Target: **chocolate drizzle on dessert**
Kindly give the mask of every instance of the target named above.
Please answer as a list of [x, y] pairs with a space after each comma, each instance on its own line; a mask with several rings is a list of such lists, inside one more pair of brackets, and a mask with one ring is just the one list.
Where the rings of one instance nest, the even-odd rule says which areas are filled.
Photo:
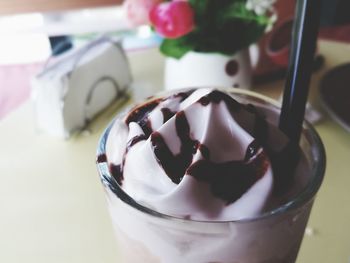
[[184, 92], [180, 92], [175, 94], [170, 97], [171, 98], [180, 98], [180, 102], [181, 102], [188, 98], [195, 90], [196, 89], [191, 89], [189, 90]]
[[268, 136], [268, 125], [265, 119], [265, 117], [260, 114], [254, 105], [250, 104], [246, 104], [248, 105], [245, 105], [245, 109], [255, 115], [255, 120], [254, 125], [253, 132], [252, 136], [258, 140], [264, 147], [268, 147], [268, 145], [266, 144]]
[[153, 109], [157, 107], [162, 100], [163, 99], [156, 99], [137, 107], [133, 109], [125, 119], [125, 123], [128, 124], [131, 122], [135, 122], [139, 124], [143, 131], [146, 136], [148, 136], [152, 133], [152, 129], [150, 121], [148, 120], [148, 116], [150, 112], [152, 112]]
[[146, 117], [147, 117], [150, 112], [156, 107], [157, 107], [162, 100], [158, 98], [140, 106], [138, 106], [131, 110], [131, 111], [128, 115], [125, 120], [125, 123], [128, 124], [131, 122], [135, 122], [138, 123]]
[[110, 164], [109, 167], [110, 172], [115, 179], [119, 185], [123, 185], [122, 184], [123, 178], [124, 180], [123, 173], [121, 167], [121, 165], [118, 165]]
[[133, 146], [139, 142], [147, 139], [147, 136], [143, 134], [139, 135], [138, 135], [130, 139], [127, 143], [125, 153], [124, 152], [122, 163], [119, 168], [120, 170], [121, 175], [121, 179], [119, 183], [121, 185], [123, 178], [123, 168], [125, 165], [126, 157], [129, 151]]
[[247, 104], [246, 107], [247, 110], [255, 114], [254, 128], [252, 136], [257, 139], [255, 141], [260, 143], [269, 157], [271, 161], [274, 179], [274, 193], [278, 195], [284, 193], [292, 183], [291, 183], [294, 178], [293, 174], [299, 160], [300, 156], [300, 149], [297, 144], [291, 143], [286, 144], [279, 152], [274, 151], [267, 142], [269, 133], [268, 130], [268, 125], [265, 119], [252, 104]]
[[[149, 119], [149, 114], [164, 100], [159, 98], [150, 101], [147, 103], [140, 106], [134, 108], [125, 119], [125, 123], [128, 124], [131, 122], [136, 122], [143, 130], [144, 134], [136, 136], [129, 140], [126, 147], [126, 148], [121, 165], [116, 165], [112, 164], [110, 167], [110, 171], [119, 184], [122, 185], [123, 178], [123, 167], [124, 167], [127, 154], [132, 147], [139, 142], [145, 140], [150, 136], [156, 140], [157, 140], [157, 132], [153, 133], [152, 125]], [[173, 98], [180, 98], [180, 102], [181, 102], [190, 96], [196, 89], [193, 89], [185, 92], [180, 92], [171, 96]], [[169, 119], [176, 114], [167, 108], [162, 108], [161, 111], [163, 115], [163, 123], [167, 122]], [[180, 169], [182, 168], [176, 166], [173, 168], [168, 168], [169, 176], [171, 179], [171, 174], [177, 174], [176, 170]], [[163, 139], [159, 137], [159, 143], [160, 151], [164, 148], [160, 147], [165, 143]], [[179, 183], [174, 175], [174, 183]], [[166, 152], [163, 153], [166, 159], [167, 154], [166, 150], [162, 150]], [[172, 164], [171, 164], [166, 167], [170, 167]], [[169, 153], [171, 153], [169, 149]]]
[[101, 154], [99, 155], [98, 156], [96, 162], [99, 163], [107, 162], [107, 158], [106, 154]]
[[[152, 126], [148, 116], [157, 106], [161, 106], [163, 101], [173, 98], [180, 98], [180, 103], [190, 96], [194, 90], [187, 91], [176, 94], [164, 99], [155, 99], [134, 109], [127, 117], [125, 123], [136, 122], [142, 129], [145, 135], [140, 135], [133, 138], [128, 142], [124, 155], [123, 162], [119, 165], [110, 165], [111, 172], [120, 185], [123, 180], [123, 168], [127, 154], [132, 147], [139, 142], [149, 138], [157, 161], [174, 184], [179, 184], [185, 175], [191, 176], [200, 181], [207, 182], [210, 186], [212, 192], [215, 196], [224, 200], [229, 204], [237, 200], [265, 174], [269, 166], [269, 159], [271, 160], [277, 187], [281, 184], [276, 176], [276, 171], [279, 175], [283, 169], [284, 162], [280, 163], [281, 157], [278, 153], [273, 152], [267, 144], [268, 134], [268, 125], [264, 117], [256, 109], [252, 104], [245, 105], [241, 104], [228, 95], [219, 91], [215, 90], [199, 99], [197, 103], [205, 107], [211, 104], [225, 103], [232, 117], [239, 111], [244, 109], [255, 115], [254, 127], [250, 133], [256, 139], [247, 147], [245, 155], [241, 160], [234, 160], [220, 163], [216, 163], [210, 160], [210, 150], [207, 146], [192, 138], [191, 139], [190, 127], [184, 111], [180, 111], [176, 113], [165, 107], [160, 109], [163, 116], [163, 123], [167, 122], [170, 118], [175, 118], [175, 126], [177, 135], [181, 142], [179, 154], [173, 154], [162, 135], [158, 132], [152, 130]], [[199, 151], [204, 158], [193, 163], [193, 156]]]
[[[131, 111], [127, 117], [126, 116], [125, 122], [127, 125], [131, 122], [135, 122], [139, 124], [143, 131], [146, 136], [149, 137], [153, 131], [151, 123], [148, 117], [151, 112], [164, 100], [160, 98], [156, 99], [152, 100], [140, 106], [138, 106], [131, 110]], [[180, 92], [171, 96], [171, 98], [180, 98], [180, 102], [181, 102], [190, 96], [195, 90], [196, 89], [191, 89], [191, 90], [184, 92]], [[170, 109], [165, 108], [161, 109], [164, 117], [164, 123], [169, 119], [175, 114], [170, 111]]]
[[[190, 134], [190, 127], [184, 112], [182, 111], [176, 114], [176, 130], [181, 142], [181, 149], [179, 154], [173, 155], [160, 133], [156, 132], [151, 135], [151, 140], [154, 152], [157, 160], [171, 180], [176, 184], [180, 183], [185, 174], [192, 176], [198, 180], [206, 182], [210, 184], [212, 193], [216, 196], [224, 200], [229, 204], [235, 201], [239, 198], [258, 180], [264, 175], [269, 165], [267, 156], [263, 153], [256, 155], [261, 148], [256, 140], [251, 143], [247, 149], [244, 160], [238, 160], [220, 163], [216, 163], [209, 160], [210, 152], [208, 148], [204, 145], [195, 140], [191, 139]], [[205, 159], [197, 161], [191, 165], [193, 156], [197, 152], [197, 148]]]
[[199, 144], [198, 147], [198, 149], [201, 153], [204, 159], [210, 159], [210, 152], [208, 147], [203, 144]]
[[[190, 126], [184, 112], [182, 110], [176, 114], [175, 121], [176, 131], [181, 143], [180, 153], [174, 156], [165, 142], [165, 141], [160, 133], [156, 132], [151, 135], [151, 141], [156, 158], [158, 162], [172, 181], [177, 184], [180, 183], [185, 174], [192, 176], [198, 180], [208, 182], [214, 195], [224, 200], [229, 204], [235, 201], [239, 198], [258, 180], [264, 175], [269, 165], [267, 156], [263, 153], [257, 155], [258, 151], [261, 147], [257, 141], [255, 140], [250, 144], [245, 155], [244, 160], [239, 160], [221, 163], [215, 163], [209, 160], [210, 156], [210, 150], [204, 144], [200, 144], [197, 140], [193, 140], [190, 135]], [[218, 91], [214, 91], [203, 97], [198, 101], [201, 105], [206, 106], [212, 103], [219, 103], [223, 101], [226, 103], [231, 111], [236, 111], [242, 108], [240, 104], [227, 95]], [[196, 162], [191, 165], [193, 156], [198, 150], [200, 151], [204, 159]]]
[[200, 181], [204, 181], [210, 184], [212, 192], [215, 196], [225, 200], [229, 205], [237, 200], [257, 181], [265, 174], [269, 166], [265, 153], [260, 153], [252, 162], [238, 161], [232, 161], [220, 163], [215, 163], [208, 160], [200, 160], [192, 164], [187, 170], [187, 174], [192, 176]]
[[161, 134], [155, 131], [151, 136], [151, 141], [154, 153], [156, 157], [158, 162], [163, 168], [165, 172], [174, 183], [178, 184], [186, 173], [186, 169], [188, 168], [192, 161], [193, 156], [199, 146], [199, 142], [190, 138], [190, 127], [188, 123], [187, 119], [183, 111], [181, 111], [176, 114], [175, 118], [175, 122], [177, 134], [181, 142], [180, 153], [176, 155], [174, 155], [166, 144]]
[[205, 96], [204, 96], [197, 101], [201, 104], [201, 105], [206, 106], [212, 103], [218, 104], [219, 103], [222, 101], [224, 101], [228, 108], [231, 112], [236, 112], [243, 108], [243, 105], [242, 105], [230, 96], [217, 90], [215, 90], [213, 91]]
[[175, 112], [173, 112], [168, 108], [162, 108], [161, 111], [163, 115], [163, 123], [167, 122], [169, 119], [175, 115]]
[[[109, 170], [112, 175], [120, 185], [121, 185], [123, 178], [123, 176], [120, 165], [109, 164]], [[98, 155], [96, 162], [99, 163], [103, 163], [107, 162], [107, 155], [105, 154], [102, 154]]]
[[122, 184], [124, 178], [123, 173], [123, 169], [125, 162], [126, 156], [129, 151], [133, 146], [139, 142], [147, 139], [147, 137], [146, 136], [142, 134], [143, 135], [138, 135], [129, 140], [126, 146], [126, 149], [124, 154], [123, 157], [122, 163], [118, 165], [112, 164], [109, 167], [109, 169], [113, 177], [115, 178], [119, 185], [123, 185]]
[[147, 139], [146, 135], [141, 134], [143, 135], [138, 135], [134, 137], [130, 140], [129, 141], [127, 144], [126, 150], [125, 153], [129, 153], [128, 152], [131, 148], [133, 146], [137, 143], [139, 142]]

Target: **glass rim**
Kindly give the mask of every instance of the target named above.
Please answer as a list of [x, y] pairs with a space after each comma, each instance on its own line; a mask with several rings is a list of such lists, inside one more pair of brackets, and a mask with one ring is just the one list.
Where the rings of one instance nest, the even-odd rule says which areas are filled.
[[[326, 160], [325, 148], [320, 137], [315, 129], [308, 121], [304, 120], [303, 127], [304, 125], [303, 134], [307, 133], [308, 134], [307, 138], [314, 147], [312, 158], [317, 160], [318, 164], [311, 168], [310, 172], [312, 176], [310, 181], [303, 190], [292, 199], [286, 203], [272, 210], [260, 214], [256, 216], [241, 219], [216, 221], [210, 220], [197, 220], [174, 216], [159, 212], [140, 204], [125, 192], [110, 173], [107, 160], [101, 161], [97, 161], [97, 168], [102, 182], [104, 186], [109, 188], [119, 199], [131, 207], [139, 211], [158, 218], [163, 219], [183, 222], [184, 221], [196, 223], [211, 223], [215, 224], [220, 223], [245, 223], [264, 219], [282, 214], [288, 212], [296, 210], [313, 199], [321, 186], [325, 174]], [[223, 90], [230, 93], [235, 94], [253, 97], [271, 105], [280, 111], [280, 103], [269, 97], [249, 90], [215, 87], [217, 89]], [[106, 144], [109, 133], [113, 125], [115, 119], [113, 119], [104, 131], [99, 141], [97, 151], [97, 157], [106, 154]], [[168, 91], [155, 94], [155, 98], [165, 93], [170, 93]], [[177, 90], [178, 93], [189, 88]]]

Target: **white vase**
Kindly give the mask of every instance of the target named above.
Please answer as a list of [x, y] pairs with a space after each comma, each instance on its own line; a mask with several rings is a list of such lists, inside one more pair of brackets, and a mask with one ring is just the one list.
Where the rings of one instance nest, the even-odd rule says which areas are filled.
[[167, 58], [165, 66], [165, 89], [169, 90], [187, 87], [204, 86], [220, 86], [250, 89], [252, 76], [252, 68], [248, 49], [237, 52], [234, 56], [230, 56], [214, 53], [187, 52], [181, 59]]

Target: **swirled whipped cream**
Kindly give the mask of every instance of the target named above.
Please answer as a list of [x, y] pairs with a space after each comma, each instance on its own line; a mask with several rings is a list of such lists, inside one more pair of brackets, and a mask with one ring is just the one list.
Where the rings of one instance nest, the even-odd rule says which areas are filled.
[[107, 142], [106, 154], [111, 172], [126, 193], [139, 203], [161, 213], [178, 217], [213, 221], [234, 220], [252, 217], [263, 212], [272, 193], [273, 183], [272, 165], [268, 155], [262, 146], [266, 124], [253, 106], [240, 104], [228, 94], [212, 89], [194, 89], [161, 98], [154, 98], [143, 104], [132, 109], [124, 119], [116, 119], [110, 132]]

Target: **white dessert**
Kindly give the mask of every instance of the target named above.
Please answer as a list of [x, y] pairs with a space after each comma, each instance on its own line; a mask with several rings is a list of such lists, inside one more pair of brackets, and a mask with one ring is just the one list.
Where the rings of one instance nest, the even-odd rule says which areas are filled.
[[[107, 144], [107, 157], [109, 162], [118, 165], [122, 165], [123, 173], [122, 189], [138, 202], [159, 212], [173, 216], [190, 218], [196, 220], [213, 220], [217, 221], [234, 220], [251, 217], [262, 212], [272, 190], [273, 180], [271, 165], [269, 159], [260, 146], [252, 158], [246, 161], [244, 159], [250, 144], [255, 140], [245, 129], [252, 129], [256, 115], [242, 108], [232, 113], [224, 99], [217, 103], [212, 102], [204, 106], [198, 101], [216, 92], [211, 89], [198, 89], [185, 99], [181, 96], [170, 97], [162, 101], [151, 111], [147, 117], [152, 130], [150, 134], [146, 134], [142, 127], [136, 121], [132, 121], [127, 124], [123, 121], [116, 121], [110, 133]], [[216, 196], [213, 192], [213, 185], [207, 180], [195, 178], [188, 173], [195, 164], [206, 159], [211, 163], [227, 165], [232, 161], [243, 162], [237, 165], [246, 166], [253, 162], [258, 158], [264, 158], [258, 163], [265, 165], [263, 174], [258, 175], [254, 174], [260, 172], [256, 169], [246, 176], [257, 177], [238, 194], [230, 200]], [[185, 142], [180, 139], [177, 129], [186, 129], [175, 123], [181, 122], [179, 113], [184, 114], [184, 121], [189, 124], [190, 144], [194, 141], [205, 147], [210, 154], [209, 158], [204, 157], [199, 147], [189, 154], [188, 162], [179, 174], [174, 166], [165, 169], [166, 164], [162, 162], [155, 152], [154, 139], [155, 134], [160, 135], [171, 152], [172, 163], [167, 166], [183, 165], [181, 161], [177, 162], [176, 158], [181, 159], [181, 147], [186, 147]], [[241, 187], [242, 182], [233, 179], [232, 183], [229, 187], [233, 189]], [[165, 109], [173, 114], [165, 123], [163, 113]], [[131, 144], [134, 138], [144, 138], [127, 149], [127, 144]], [[232, 171], [230, 176], [239, 178], [239, 169]], [[219, 170], [210, 175], [214, 181], [216, 177], [221, 177]], [[192, 151], [191, 146], [183, 151]], [[215, 185], [221, 182], [211, 182]], [[177, 175], [168, 175], [173, 172]]]
[[[206, 263], [212, 262], [229, 263], [294, 263], [312, 204], [312, 201], [303, 208], [292, 213], [288, 213], [257, 220], [253, 219], [285, 203], [304, 187], [307, 181], [304, 176], [307, 169], [305, 163], [297, 167], [295, 182], [285, 194], [276, 198], [273, 193], [276, 183], [272, 165], [272, 160], [267, 153], [280, 150], [286, 143], [286, 137], [270, 124], [271, 120], [275, 121], [276, 115], [268, 116], [265, 124], [260, 122], [271, 112], [264, 109], [257, 114], [254, 107], [239, 104], [232, 98], [213, 89], [198, 89], [193, 92], [183, 93], [159, 99], [155, 98], [147, 103], [135, 108], [124, 118], [115, 120], [106, 143], [106, 157], [111, 172], [125, 193], [138, 203], [155, 211], [172, 217], [162, 218], [139, 210], [121, 199], [107, 187], [108, 201], [122, 256], [121, 262]], [[258, 133], [264, 130], [269, 133], [265, 136]]]

